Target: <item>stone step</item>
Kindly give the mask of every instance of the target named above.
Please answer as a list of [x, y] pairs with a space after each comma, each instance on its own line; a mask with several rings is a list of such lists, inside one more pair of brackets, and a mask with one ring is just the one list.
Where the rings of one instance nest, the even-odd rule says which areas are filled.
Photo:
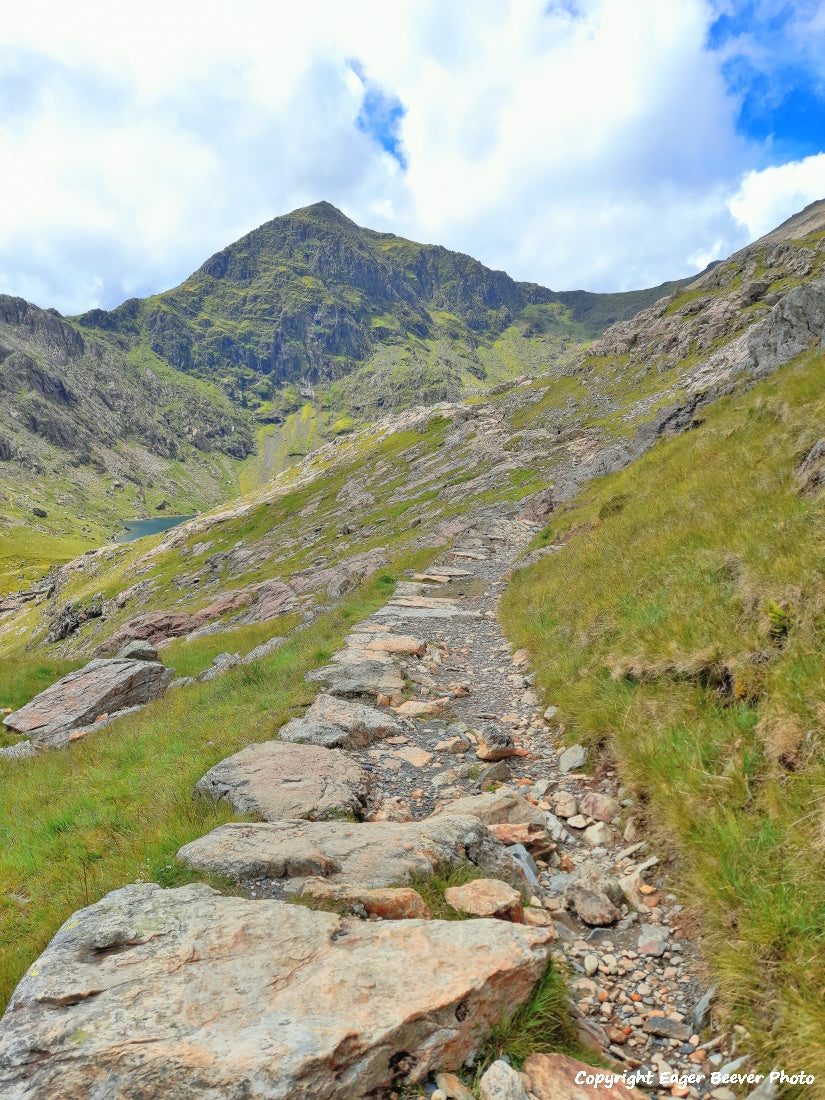
[[182, 847], [177, 858], [195, 870], [227, 876], [238, 881], [270, 880], [288, 891], [298, 890], [306, 876], [318, 876], [337, 883], [355, 883], [371, 888], [407, 883], [417, 875], [429, 875], [435, 871], [469, 862], [528, 894], [528, 881], [521, 866], [475, 817], [443, 815], [437, 818], [411, 822], [283, 821], [271, 823], [229, 823]]
[[135, 884], [116, 891], [70, 918], [19, 985], [0, 1025], [0, 1094], [9, 1100], [40, 1097], [146, 1096], [175, 1100], [213, 1100], [253, 1095], [278, 1100], [323, 1097], [355, 1100], [392, 1086], [401, 1061], [407, 1079], [419, 1082], [440, 1068], [458, 1069], [500, 1017], [502, 1006], [524, 1002], [547, 965], [552, 937], [545, 930], [485, 919], [452, 922], [427, 920], [363, 921], [275, 901], [256, 901], [222, 896], [201, 883], [167, 891], [153, 884]]

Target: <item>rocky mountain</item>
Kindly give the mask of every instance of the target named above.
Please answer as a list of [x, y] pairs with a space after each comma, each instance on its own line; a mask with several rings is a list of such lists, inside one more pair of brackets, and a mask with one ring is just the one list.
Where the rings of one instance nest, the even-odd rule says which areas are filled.
[[189, 378], [141, 351], [124, 351], [71, 323], [52, 310], [43, 310], [20, 299], [0, 295], [0, 395], [5, 413], [0, 430], [0, 522], [10, 536], [31, 523], [52, 534], [99, 537], [125, 518], [162, 511], [186, 513], [218, 502], [234, 489], [233, 467], [253, 450], [252, 436], [247, 419], [216, 388]]
[[322, 202], [268, 222], [210, 258], [179, 287], [144, 300], [131, 299], [112, 312], [95, 310], [78, 318], [80, 324], [136, 339], [182, 372], [221, 382], [242, 404], [259, 404], [284, 385], [295, 383], [306, 389], [338, 380], [374, 358], [378, 348], [411, 347], [421, 360], [438, 339], [460, 346], [469, 373], [484, 381], [488, 372], [476, 352], [515, 325], [528, 336], [551, 334], [581, 343], [669, 291], [674, 284], [627, 294], [557, 293], [487, 268], [471, 257], [359, 227], [329, 203]]

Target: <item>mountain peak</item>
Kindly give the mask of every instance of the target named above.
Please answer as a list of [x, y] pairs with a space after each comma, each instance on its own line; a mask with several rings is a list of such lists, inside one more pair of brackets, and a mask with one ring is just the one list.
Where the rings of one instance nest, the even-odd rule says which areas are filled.
[[284, 216], [285, 219], [292, 219], [302, 217], [327, 223], [334, 222], [351, 227], [358, 228], [357, 224], [345, 215], [342, 211], [326, 200], [321, 201], [299, 208]]

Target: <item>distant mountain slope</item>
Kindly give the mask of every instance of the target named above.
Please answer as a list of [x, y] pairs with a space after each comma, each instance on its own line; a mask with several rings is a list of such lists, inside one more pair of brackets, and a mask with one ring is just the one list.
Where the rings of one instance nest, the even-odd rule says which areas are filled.
[[[212, 257], [179, 287], [144, 300], [131, 299], [111, 312], [93, 310], [78, 319], [81, 324], [138, 339], [181, 371], [223, 382], [229, 391], [237, 390], [249, 404], [272, 395], [273, 387], [299, 382], [311, 386], [337, 380], [368, 360], [380, 345], [401, 345], [440, 338], [462, 343], [471, 356], [473, 349], [496, 338], [517, 321], [531, 335], [555, 334], [574, 337], [576, 342], [595, 336], [616, 320], [628, 318], [676, 285], [623, 294], [557, 293], [532, 283], [519, 283], [465, 255], [359, 227], [329, 203], [321, 202], [268, 222]], [[475, 376], [483, 379], [487, 373], [480, 365]]]
[[[83, 332], [52, 310], [43, 310], [20, 299], [0, 295], [0, 398], [4, 412], [0, 433], [0, 515], [6, 519], [0, 526], [37, 524], [50, 533], [76, 534], [82, 525], [97, 538], [120, 519], [161, 510], [189, 512], [224, 499], [237, 485], [231, 463], [250, 454], [253, 445], [247, 419], [214, 387], [181, 374], [141, 349], [126, 351], [95, 333]], [[29, 543], [38, 536], [30, 531]]]

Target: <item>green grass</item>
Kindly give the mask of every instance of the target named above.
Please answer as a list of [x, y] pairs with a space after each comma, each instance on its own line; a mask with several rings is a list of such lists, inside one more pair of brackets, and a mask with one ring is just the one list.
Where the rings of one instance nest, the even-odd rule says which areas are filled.
[[78, 556], [95, 544], [93, 540], [82, 537], [55, 537], [39, 532], [29, 524], [9, 528], [0, 534], [0, 596], [13, 592], [21, 591], [42, 578], [53, 567], [62, 564]]
[[166, 665], [175, 669], [177, 676], [196, 676], [210, 666], [217, 655], [226, 652], [232, 653], [240, 652], [242, 657], [259, 645], [275, 637], [284, 637], [301, 621], [298, 614], [286, 614], [275, 620], [245, 625], [235, 629], [191, 640], [179, 639], [162, 648], [161, 657]]
[[[183, 881], [173, 857], [179, 847], [230, 818], [228, 807], [191, 798], [194, 784], [209, 767], [248, 744], [272, 738], [279, 726], [310, 703], [315, 691], [303, 682], [304, 673], [328, 660], [354, 622], [378, 608], [392, 591], [393, 581], [384, 574], [366, 581], [338, 607], [318, 617], [307, 629], [295, 631], [288, 642], [267, 659], [234, 670], [215, 681], [183, 689], [75, 745], [70, 750], [45, 754], [32, 760], [0, 762], [0, 999], [4, 1004], [24, 972], [69, 914], [122, 884], [142, 878], [168, 885]], [[432, 558], [434, 551], [426, 551], [395, 562], [396, 569], [420, 569]]]
[[679, 899], [694, 911], [721, 989], [724, 1013], [746, 1026], [764, 1067], [803, 1061], [812, 1073], [825, 1074], [825, 793], [825, 500], [797, 492], [794, 473], [801, 456], [825, 433], [825, 357], [818, 354], [790, 365], [743, 397], [726, 399], [707, 410], [704, 424], [692, 433], [661, 443], [629, 469], [595, 483], [557, 512], [537, 543], [563, 542], [560, 552], [517, 574], [503, 601], [503, 622], [514, 643], [529, 648], [545, 702], [559, 705], [568, 736], [613, 756], [668, 853], [675, 857]]

